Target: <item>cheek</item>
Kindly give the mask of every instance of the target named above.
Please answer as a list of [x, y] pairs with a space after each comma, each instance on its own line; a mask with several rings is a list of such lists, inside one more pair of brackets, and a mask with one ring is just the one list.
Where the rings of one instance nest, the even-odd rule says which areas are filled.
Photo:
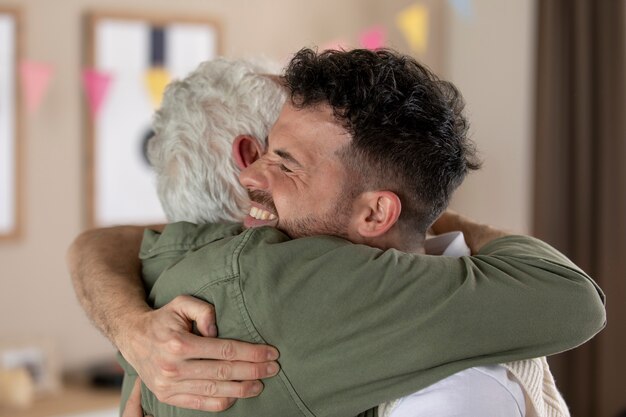
[[290, 184], [290, 180], [283, 180], [279, 181], [274, 184], [272, 195], [273, 201], [279, 216], [284, 216], [300, 210], [302, 197], [298, 190]]

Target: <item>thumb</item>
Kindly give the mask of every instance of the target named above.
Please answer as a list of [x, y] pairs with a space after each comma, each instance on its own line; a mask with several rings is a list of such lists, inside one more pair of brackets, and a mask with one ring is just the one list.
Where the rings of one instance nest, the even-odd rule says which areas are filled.
[[191, 296], [182, 295], [175, 298], [171, 304], [176, 313], [188, 321], [195, 321], [198, 330], [202, 336], [216, 337], [217, 335], [215, 310], [213, 305]]

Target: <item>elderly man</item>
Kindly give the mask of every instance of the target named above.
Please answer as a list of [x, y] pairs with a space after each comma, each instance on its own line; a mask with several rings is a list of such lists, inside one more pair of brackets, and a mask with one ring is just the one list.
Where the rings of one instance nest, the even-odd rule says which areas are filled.
[[[265, 393], [259, 399], [240, 402], [228, 412], [234, 415], [282, 415], [348, 415], [388, 399], [404, 395], [469, 366], [552, 353], [584, 341], [603, 325], [603, 313], [595, 287], [575, 267], [553, 250], [529, 238], [503, 237], [503, 233], [449, 216], [438, 227], [467, 229], [471, 248], [482, 256], [461, 260], [405, 255], [392, 251], [382, 252], [332, 239], [286, 239], [326, 233], [382, 249], [394, 248], [421, 253], [425, 230], [444, 209], [451, 193], [471, 167], [461, 103], [455, 89], [406, 57], [387, 52], [330, 53], [319, 57], [305, 50], [293, 60], [286, 76], [293, 101], [286, 105], [270, 135], [269, 152], [243, 171], [240, 181], [252, 191], [253, 207], [245, 225], [255, 228], [239, 235], [239, 226], [213, 226], [198, 228], [182, 225], [169, 227], [162, 235], [148, 235], [142, 251], [145, 274], [155, 278], [169, 265], [173, 265], [152, 286], [151, 298], [158, 307], [182, 292], [216, 302], [221, 334], [245, 340], [274, 342], [281, 350], [281, 375], [268, 381]], [[572, 301], [588, 306], [578, 332], [558, 321]], [[417, 347], [398, 353], [394, 361], [381, 364], [370, 358], [400, 345]], [[162, 416], [176, 411], [158, 402], [146, 391], [145, 408]], [[326, 385], [307, 391], [306, 385], [321, 380], [327, 372]], [[315, 310], [322, 303], [332, 306], [327, 314]], [[300, 251], [308, 263], [291, 261]], [[217, 261], [217, 255], [236, 263], [229, 266]], [[545, 323], [539, 307], [554, 321]], [[571, 300], [555, 304], [557, 294]], [[521, 312], [527, 315], [522, 323], [514, 318]], [[479, 311], [493, 307], [497, 316]], [[285, 233], [257, 226], [276, 226]], [[209, 271], [201, 273], [197, 265], [203, 264]], [[186, 260], [179, 259], [189, 250], [193, 251]], [[302, 329], [302, 322], [308, 322], [310, 329]], [[434, 344], [423, 347], [424, 339]], [[372, 325], [381, 322], [390, 327]]]

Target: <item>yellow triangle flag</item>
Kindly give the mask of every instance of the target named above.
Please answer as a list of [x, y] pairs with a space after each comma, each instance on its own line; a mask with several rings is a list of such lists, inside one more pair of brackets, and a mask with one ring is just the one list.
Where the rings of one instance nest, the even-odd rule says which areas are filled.
[[402, 11], [397, 17], [396, 22], [399, 29], [401, 30], [410, 46], [414, 51], [420, 54], [426, 53], [428, 42], [429, 18], [428, 10], [425, 5], [416, 4]]
[[155, 67], [148, 70], [145, 76], [145, 80], [147, 89], [154, 108], [158, 108], [160, 106], [165, 88], [167, 86], [171, 79], [170, 75], [167, 70], [161, 67]]

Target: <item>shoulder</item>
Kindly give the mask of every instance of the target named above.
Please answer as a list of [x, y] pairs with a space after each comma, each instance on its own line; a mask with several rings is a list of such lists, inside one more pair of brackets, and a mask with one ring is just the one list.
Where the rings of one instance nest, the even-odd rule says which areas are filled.
[[145, 259], [168, 252], [177, 251], [185, 251], [195, 250], [212, 242], [239, 235], [243, 230], [243, 226], [239, 223], [203, 224], [196, 224], [185, 222], [179, 222], [166, 225], [163, 231], [159, 232], [149, 229], [145, 229], [140, 252], [140, 258]]

